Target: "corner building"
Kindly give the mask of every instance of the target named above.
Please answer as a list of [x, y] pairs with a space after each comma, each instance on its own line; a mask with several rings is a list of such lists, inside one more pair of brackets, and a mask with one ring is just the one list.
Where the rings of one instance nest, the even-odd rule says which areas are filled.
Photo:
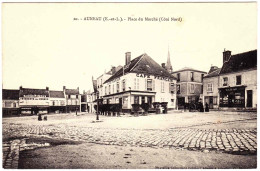
[[103, 104], [122, 104], [122, 110], [125, 112], [131, 112], [132, 104], [137, 104], [148, 103], [150, 108], [153, 108], [153, 102], [167, 102], [167, 109], [176, 109], [176, 78], [172, 76], [169, 72], [157, 63], [149, 56], [147, 54], [143, 54], [131, 60], [131, 53], [127, 52], [125, 57], [126, 61], [125, 65], [118, 71], [108, 79], [104, 82], [103, 89]]

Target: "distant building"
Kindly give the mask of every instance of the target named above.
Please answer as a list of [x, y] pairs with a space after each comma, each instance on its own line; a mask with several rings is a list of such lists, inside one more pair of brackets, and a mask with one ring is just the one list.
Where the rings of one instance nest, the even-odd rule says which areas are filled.
[[177, 91], [178, 107], [179, 109], [184, 108], [184, 104], [186, 103], [197, 102], [199, 101], [200, 97], [202, 97], [203, 89], [202, 83], [204, 75], [208, 74], [207, 73], [203, 71], [198, 70], [191, 68], [185, 67], [185, 68], [172, 72], [172, 75], [177, 78]]
[[66, 99], [64, 93], [64, 91], [56, 91], [50, 90], [50, 96], [49, 100], [50, 98], [49, 108], [49, 112], [54, 113], [65, 113], [66, 111]]
[[38, 89], [22, 88], [22, 86], [20, 87], [19, 98], [19, 105], [21, 112], [21, 114], [35, 114], [39, 113], [41, 114], [48, 113], [49, 103], [49, 98], [50, 96], [48, 87], [45, 88], [47, 89]]
[[102, 91], [103, 93], [103, 104], [122, 104], [122, 109], [126, 112], [130, 112], [132, 108], [132, 104], [137, 104], [148, 103], [151, 109], [153, 102], [166, 102], [168, 107], [168, 108], [175, 109], [176, 97], [176, 93], [175, 89], [176, 79], [164, 68], [154, 61], [151, 57], [146, 54], [143, 54], [131, 60], [131, 53], [127, 52], [125, 55], [126, 62], [124, 66], [118, 71], [103, 83]]
[[63, 85], [63, 90], [65, 94], [66, 102], [66, 112], [68, 113], [73, 112], [77, 112], [75, 111], [80, 112], [81, 110], [81, 96], [79, 92], [79, 87], [76, 89], [66, 89], [65, 85], [64, 87]]
[[87, 95], [84, 89], [83, 94], [81, 94], [81, 112], [86, 112], [87, 110]]
[[3, 89], [2, 92], [2, 111], [3, 116], [19, 115], [18, 114], [20, 113], [19, 108], [19, 90], [13, 90], [7, 89]]

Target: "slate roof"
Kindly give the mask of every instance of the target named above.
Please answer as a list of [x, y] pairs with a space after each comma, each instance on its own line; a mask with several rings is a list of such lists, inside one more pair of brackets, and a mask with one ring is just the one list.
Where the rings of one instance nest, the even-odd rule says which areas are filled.
[[219, 68], [215, 69], [215, 70], [210, 72], [210, 73], [203, 77], [206, 78], [218, 76], [221, 70], [221, 68]]
[[55, 98], [65, 98], [64, 93], [63, 91], [56, 91], [50, 90], [50, 97]]
[[[122, 68], [107, 80], [103, 83], [106, 83], [115, 79], [122, 76], [123, 74], [132, 73], [143, 73], [152, 75], [165, 77], [169, 77], [173, 79], [177, 79], [174, 77], [167, 71], [163, 68], [149, 56], [147, 54], [143, 54], [139, 56], [130, 61], [130, 64], [127, 65]], [[124, 73], [123, 71], [124, 68]]]
[[193, 71], [198, 72], [207, 73], [205, 71], [201, 71], [196, 69], [194, 69], [190, 67], [185, 67], [179, 70], [171, 72], [174, 73], [184, 71]]
[[45, 89], [34, 89], [26, 88], [22, 88], [20, 91], [20, 97], [23, 97], [25, 95], [46, 95], [46, 97], [49, 97], [49, 91]]
[[244, 70], [255, 68], [257, 68], [257, 50], [254, 50], [250, 51], [234, 55], [232, 55], [228, 61], [224, 63], [221, 71], [220, 74], [224, 74], [241, 71]]
[[2, 99], [5, 100], [19, 100], [19, 90], [4, 89], [2, 89]]
[[80, 94], [78, 89], [65, 89], [65, 94], [68, 95], [76, 95]]

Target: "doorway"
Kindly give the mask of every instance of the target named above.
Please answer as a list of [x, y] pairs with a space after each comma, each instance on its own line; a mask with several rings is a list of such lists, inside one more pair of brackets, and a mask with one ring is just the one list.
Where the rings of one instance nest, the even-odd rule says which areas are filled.
[[247, 90], [247, 107], [252, 107], [252, 99], [253, 101], [252, 96], [252, 90]]
[[213, 96], [209, 96], [209, 108], [212, 109], [213, 109]]

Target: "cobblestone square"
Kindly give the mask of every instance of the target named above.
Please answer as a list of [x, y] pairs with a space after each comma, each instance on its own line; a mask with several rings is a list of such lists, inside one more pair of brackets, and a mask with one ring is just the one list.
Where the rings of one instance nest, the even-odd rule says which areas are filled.
[[62, 114], [48, 115], [48, 121], [38, 121], [36, 116], [9, 118], [3, 118], [3, 164], [4, 168], [18, 168], [19, 152], [26, 150], [37, 148], [50, 146], [50, 143], [38, 144], [27, 144], [25, 140], [34, 137], [43, 137], [55, 140], [69, 140], [82, 143], [91, 143], [101, 145], [109, 145], [122, 146], [155, 148], [171, 150], [180, 149], [187, 151], [201, 151], [201, 154], [218, 152], [223, 153], [228, 153], [228, 155], [256, 155], [257, 147], [256, 113], [226, 112], [195, 113], [183, 112], [176, 113], [171, 111], [167, 114], [159, 114], [161, 115], [152, 114], [145, 116], [134, 117], [130, 115], [124, 115], [117, 117], [100, 116], [100, 122], [95, 122], [95, 114], [82, 113], [78, 115], [72, 114]]

